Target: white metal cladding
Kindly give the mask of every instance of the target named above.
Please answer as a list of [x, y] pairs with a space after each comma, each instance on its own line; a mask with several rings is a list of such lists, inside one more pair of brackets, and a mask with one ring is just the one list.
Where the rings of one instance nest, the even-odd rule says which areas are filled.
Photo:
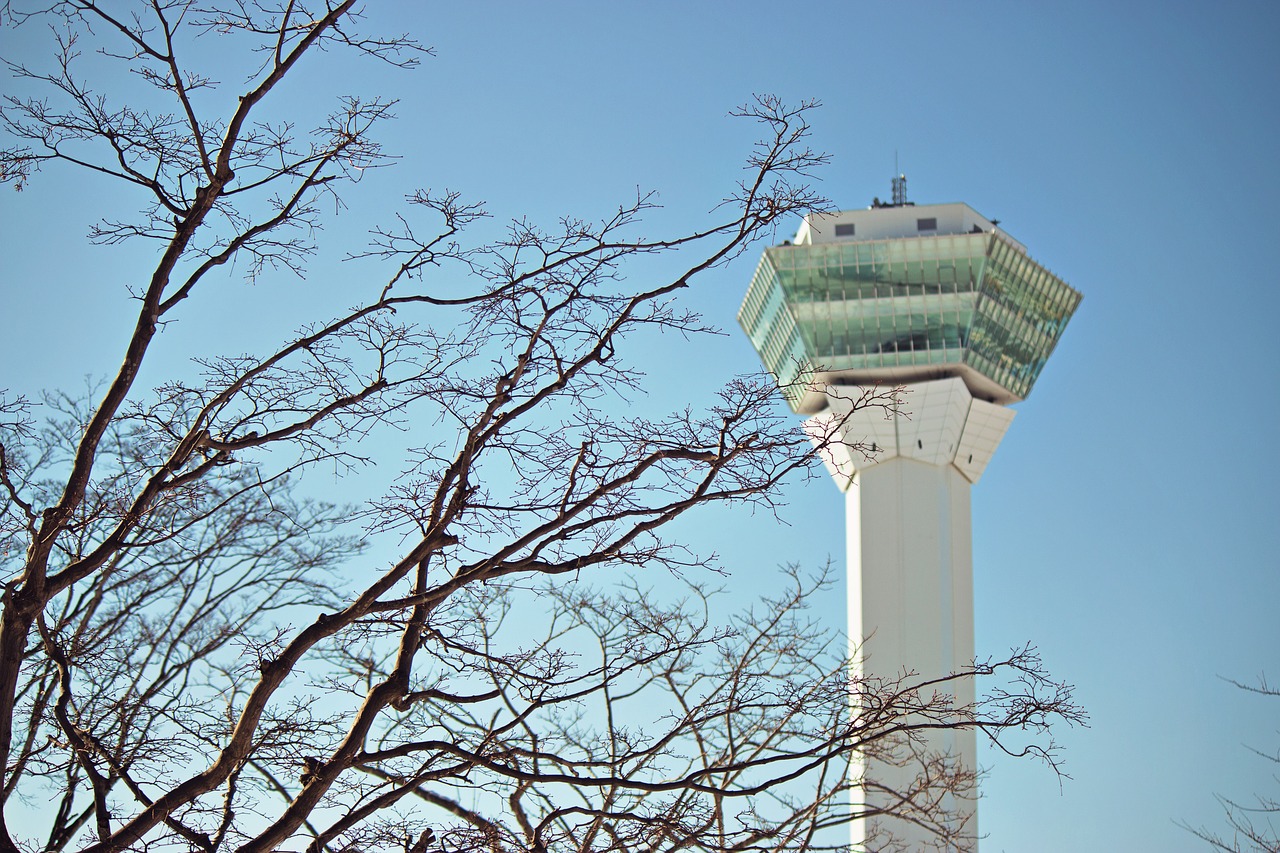
[[855, 473], [895, 458], [908, 458], [935, 466], [953, 465], [970, 483], [977, 483], [1016, 414], [1012, 409], [974, 398], [961, 378], [955, 377], [904, 386], [898, 413], [892, 414], [874, 406], [853, 411], [863, 389], [852, 386], [827, 386], [828, 410], [807, 421], [806, 430], [819, 449], [821, 457], [842, 491], [846, 491]]

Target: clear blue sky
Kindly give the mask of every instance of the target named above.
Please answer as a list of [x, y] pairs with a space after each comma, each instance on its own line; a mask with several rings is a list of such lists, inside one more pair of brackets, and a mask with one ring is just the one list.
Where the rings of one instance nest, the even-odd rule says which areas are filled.
[[[411, 186], [453, 187], [487, 203], [498, 217], [602, 216], [639, 187], [658, 189], [665, 206], [653, 230], [696, 224], [734, 178], [752, 136], [725, 114], [756, 91], [821, 100], [814, 140], [835, 156], [821, 187], [839, 207], [860, 207], [888, 193], [896, 153], [916, 202], [966, 201], [1028, 246], [1032, 255], [1085, 294], [1083, 305], [973, 496], [978, 648], [990, 655], [1031, 640], [1056, 676], [1074, 682], [1094, 721], [1089, 729], [1061, 732], [1071, 781], [988, 754], [981, 817], [985, 851], [1203, 850], [1176, 822], [1217, 825], [1214, 791], [1239, 797], [1276, 782], [1245, 746], [1280, 747], [1280, 704], [1241, 694], [1219, 677], [1280, 679], [1280, 454], [1280, 282], [1274, 257], [1280, 233], [1280, 7], [1273, 3], [653, 3], [544, 3], [398, 4], [389, 28], [414, 32], [439, 54], [411, 75], [344, 65], [290, 96], [304, 100], [348, 92], [398, 95], [400, 119], [386, 137], [402, 164], [369, 180], [341, 222], [355, 229]], [[1, 386], [77, 385], [88, 368], [106, 374], [119, 360], [121, 339], [94, 322], [130, 310], [124, 292], [137, 250], [88, 251], [80, 236], [105, 203], [106, 185], [50, 171], [23, 193], [1, 196], [6, 332], [0, 343]], [[769, 574], [780, 561], [819, 561], [843, 551], [842, 510], [835, 488], [818, 481], [788, 493], [787, 526], [715, 520], [689, 533], [699, 547], [720, 550], [736, 584]], [[656, 402], [694, 403], [730, 376], [759, 365], [733, 319], [755, 262], [755, 253], [706, 278], [689, 299], [732, 334], [635, 353], [660, 381]], [[256, 326], [234, 308], [241, 298], [278, 298], [284, 307], [357, 287], [351, 268], [320, 265], [305, 284], [272, 280], [195, 306], [176, 341], [247, 346]]]

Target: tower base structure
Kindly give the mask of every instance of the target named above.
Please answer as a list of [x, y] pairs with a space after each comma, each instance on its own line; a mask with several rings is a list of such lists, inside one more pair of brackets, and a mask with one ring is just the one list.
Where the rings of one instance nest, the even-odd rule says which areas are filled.
[[[905, 385], [899, 412], [887, 414], [880, 408], [854, 409], [863, 389], [847, 386], [828, 386], [826, 411], [810, 420], [810, 434], [829, 436], [820, 449], [829, 471], [846, 497], [848, 622], [856, 675], [866, 683], [917, 684], [968, 670], [974, 663], [974, 633], [970, 488], [981, 476], [1015, 414], [1010, 409], [975, 397], [959, 377]], [[925, 729], [891, 751], [874, 748], [861, 759], [854, 806], [885, 813], [854, 824], [854, 849], [955, 850], [925, 825], [895, 815], [927, 814], [976, 851], [978, 834], [976, 785], [964, 775], [976, 771], [976, 733], [941, 728]], [[936, 689], [961, 707], [975, 701], [973, 680], [964, 678], [941, 682]], [[936, 688], [928, 686], [921, 695], [928, 700]], [[854, 447], [871, 449], [867, 456]]]

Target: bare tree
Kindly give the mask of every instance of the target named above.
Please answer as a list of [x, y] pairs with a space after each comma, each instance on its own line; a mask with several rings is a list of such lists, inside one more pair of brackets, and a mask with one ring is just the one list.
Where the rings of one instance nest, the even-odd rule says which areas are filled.
[[[190, 0], [110, 4], [72, 0], [32, 13], [6, 3], [9, 26], [51, 20], [56, 43], [50, 67], [7, 66], [35, 96], [5, 95], [0, 178], [23, 190], [47, 167], [91, 170], [145, 199], [140, 218], [98, 223], [90, 238], [102, 244], [148, 238], [156, 248], [120, 369], [89, 396], [0, 397], [0, 535], [6, 567], [0, 635], [0, 851], [210, 851], [807, 850], [831, 847], [829, 829], [869, 815], [849, 805], [854, 755], [919, 763], [918, 785], [892, 796], [890, 810], [953, 841], [943, 794], [965, 795], [974, 771], [911, 748], [931, 728], [978, 728], [1013, 752], [1053, 759], [1048, 723], [1081, 719], [1067, 688], [1048, 679], [1029, 650], [966, 672], [888, 682], [852, 679], [842, 643], [806, 618], [805, 603], [826, 581], [792, 571], [789, 588], [737, 618], [719, 620], [697, 572], [710, 562], [663, 534], [670, 522], [699, 507], [723, 502], [770, 510], [779, 482], [814, 465], [809, 439], [778, 414], [769, 378], [735, 380], [707, 408], [656, 419], [618, 415], [617, 397], [639, 389], [642, 376], [620, 356], [637, 329], [697, 333], [707, 326], [673, 299], [699, 274], [733, 259], [780, 222], [825, 204], [805, 180], [826, 158], [807, 147], [806, 111], [763, 96], [737, 112], [764, 130], [741, 181], [698, 232], [646, 239], [635, 233], [653, 198], [642, 195], [599, 222], [565, 220], [549, 231], [517, 220], [497, 242], [471, 242], [467, 230], [486, 214], [456, 193], [417, 192], [353, 263], [368, 299], [343, 315], [314, 322], [266, 354], [205, 357], [194, 380], [177, 372], [147, 390], [139, 380], [155, 341], [191, 294], [233, 267], [253, 277], [306, 269], [325, 199], [386, 160], [372, 133], [392, 104], [348, 97], [309, 134], [266, 111], [272, 93], [322, 51], [340, 49], [408, 68], [426, 51], [410, 38], [366, 35], [352, 2], [230, 2], [218, 9]], [[317, 464], [344, 470], [366, 460], [373, 438], [412, 422], [443, 438], [408, 453], [395, 488], [356, 513], [303, 497], [294, 481]], [[251, 58], [248, 84], [236, 95], [182, 58], [198, 35]], [[83, 52], [152, 88], [138, 104], [117, 104], [80, 72]], [[1002, 670], [1013, 675], [989, 699], [958, 707], [946, 683]], [[608, 568], [692, 577], [684, 598], [659, 597]], [[625, 273], [637, 259], [668, 254], [683, 261], [675, 276], [629, 287]], [[396, 559], [373, 560], [366, 544], [398, 542]], [[858, 405], [895, 405], [889, 391], [869, 393]]]
[[[1218, 800], [1224, 811], [1229, 829], [1225, 832], [1182, 824], [1209, 845], [1212, 849], [1229, 853], [1280, 853], [1280, 829], [1275, 825], [1280, 816], [1280, 800], [1273, 795], [1256, 794], [1252, 803], [1235, 800], [1219, 795]], [[1255, 685], [1234, 681], [1230, 682], [1244, 691], [1268, 697], [1280, 697], [1280, 691], [1269, 684], [1263, 675]], [[1254, 749], [1255, 754], [1280, 766], [1280, 751], [1266, 752]]]

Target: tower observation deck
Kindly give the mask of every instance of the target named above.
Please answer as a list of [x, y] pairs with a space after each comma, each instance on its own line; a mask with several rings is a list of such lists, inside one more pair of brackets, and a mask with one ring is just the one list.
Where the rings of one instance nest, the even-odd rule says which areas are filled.
[[1026, 398], [1082, 296], [1028, 256], [1025, 247], [964, 203], [887, 206], [806, 216], [793, 243], [766, 249], [737, 318], [797, 413], [813, 414], [825, 408], [824, 384], [906, 383], [952, 376], [960, 377], [976, 398], [1006, 405]]
[[[824, 461], [846, 500], [849, 633], [859, 674], [894, 679], [909, 671], [927, 680], [966, 670], [974, 661], [970, 485], [978, 481], [1014, 416], [1008, 405], [1026, 398], [1080, 301], [1082, 295], [1028, 256], [1024, 246], [966, 204], [913, 205], [899, 192], [893, 204], [806, 216], [792, 242], [765, 250], [737, 317], [794, 412], [812, 416], [814, 434], [836, 432], [843, 442], [823, 448]], [[918, 760], [902, 764], [865, 758], [855, 771], [861, 784], [854, 805], [889, 809], [917, 788], [932, 756], [976, 770], [975, 733], [943, 730], [914, 745]], [[955, 848], [913, 821], [883, 817], [854, 824], [854, 849], [891, 836], [907, 851]], [[949, 794], [942, 802], [947, 833], [977, 850], [977, 791]], [[850, 411], [864, 386], [904, 387], [900, 411], [888, 417], [880, 410]], [[972, 683], [951, 682], [957, 703], [973, 701]], [[876, 448], [870, 458], [848, 448], [859, 444]]]

